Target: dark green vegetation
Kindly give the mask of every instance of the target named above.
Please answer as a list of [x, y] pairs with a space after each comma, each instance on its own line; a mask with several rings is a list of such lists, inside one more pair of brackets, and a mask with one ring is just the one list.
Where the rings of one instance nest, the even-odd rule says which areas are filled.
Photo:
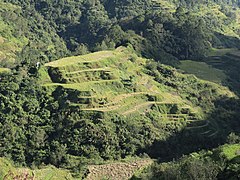
[[202, 179], [219, 179], [223, 180], [228, 179], [237, 180], [240, 176], [240, 145], [238, 140], [238, 144], [230, 144], [219, 147], [210, 151], [202, 151], [198, 153], [193, 153], [188, 156], [184, 156], [178, 161], [167, 163], [158, 164], [156, 163], [145, 169], [141, 173], [137, 173], [130, 179], [134, 180], [138, 180], [142, 179], [147, 180], [151, 179], [155, 180], [162, 179], [197, 179], [195, 180]]
[[[239, 99], [240, 79], [239, 73], [240, 61], [239, 49], [240, 45], [239, 1], [197, 1], [173, 0], [169, 1], [159, 0], [154, 1], [138, 0], [131, 1], [71, 0], [52, 1], [26, 0], [0, 0], [0, 148], [0, 165], [5, 168], [0, 173], [1, 178], [11, 171], [10, 178], [14, 178], [19, 173], [24, 176], [20, 167], [28, 167], [36, 170], [24, 170], [30, 175], [40, 179], [56, 177], [60, 178], [69, 177], [83, 178], [87, 176], [87, 166], [115, 162], [125, 158], [144, 157], [148, 156], [157, 160], [156, 164], [137, 175], [139, 179], [152, 179], [159, 177], [166, 179], [235, 179], [239, 178], [239, 161], [240, 103]], [[6, 158], [12, 160], [18, 169], [12, 167]], [[46, 165], [53, 165], [67, 170], [56, 169]], [[201, 167], [196, 175], [196, 167]], [[193, 152], [205, 149], [197, 154]], [[182, 70], [191, 75], [184, 74]], [[168, 65], [180, 68], [176, 69]]]
[[212, 147], [223, 142], [229, 133], [238, 130], [239, 123], [234, 114], [229, 109], [238, 111], [239, 105], [231, 103], [238, 101], [233, 93], [219, 85], [201, 80], [191, 75], [183, 75], [173, 68], [144, 59], [135, 55], [131, 48], [120, 48], [113, 51], [103, 51], [87, 55], [66, 58], [46, 64], [29, 77], [21, 73], [2, 75], [1, 83], [1, 141], [2, 147], [0, 153], [4, 156], [9, 157], [20, 165], [25, 165], [36, 167], [43, 163], [69, 169], [84, 176], [85, 165], [93, 163], [102, 163], [107, 160], [119, 160], [128, 156], [140, 155], [146, 153], [155, 158], [160, 157], [164, 161], [198, 149]]
[[[1, 20], [3, 25], [1, 30], [3, 39], [2, 41], [15, 50], [13, 52], [24, 47], [22, 60], [26, 63], [40, 61], [48, 61], [71, 54], [83, 54], [89, 51], [102, 50], [112, 48], [121, 45], [132, 44], [137, 52], [149, 58], [153, 58], [159, 61], [171, 64], [177, 59], [193, 58], [198, 59], [203, 57], [211, 46], [218, 47], [239, 47], [239, 9], [236, 1], [208, 1], [206, 4], [199, 1], [192, 2], [175, 0], [168, 1], [162, 0], [150, 1], [152, 0], [136, 0], [132, 2], [119, 0], [117, 1], [81, 0], [77, 1], [70, 0], [66, 3], [65, 1], [43, 1], [35, 0], [31, 1], [15, 0], [4, 0], [4, 2], [9, 2], [20, 6], [2, 3]], [[11, 46], [11, 42], [17, 41], [15, 46]]]

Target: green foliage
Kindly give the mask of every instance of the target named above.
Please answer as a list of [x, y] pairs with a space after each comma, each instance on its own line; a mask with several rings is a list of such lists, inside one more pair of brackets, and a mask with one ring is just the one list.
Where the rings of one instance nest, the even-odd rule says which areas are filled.
[[[27, 0], [0, 0], [0, 66], [11, 68], [11, 73], [6, 69], [0, 69], [0, 156], [11, 158], [16, 165], [39, 167], [43, 164], [50, 164], [71, 170], [78, 179], [86, 177], [88, 164], [98, 164], [108, 160], [113, 161], [132, 156], [148, 153], [162, 160], [169, 160], [164, 154], [168, 149], [174, 157], [191, 152], [198, 147], [208, 148], [224, 141], [230, 132], [239, 132], [239, 100], [228, 89], [216, 84], [200, 80], [192, 75], [183, 75], [173, 68], [141, 58], [137, 54], [165, 64], [178, 65], [178, 59], [195, 59], [200, 60], [210, 54], [219, 55], [217, 51], [210, 53], [212, 47], [225, 47], [238, 48], [240, 32], [239, 19], [239, 1], [214, 1], [160, 0], [156, 1], [144, 0], [127, 1], [119, 0], [114, 1], [86, 0], [51, 1]], [[207, 179], [239, 177], [239, 157], [235, 155], [239, 145], [233, 145], [220, 148], [209, 154], [192, 155], [197, 157], [185, 157], [179, 161], [152, 167], [153, 174], [147, 172], [147, 179], [155, 178], [178, 179]], [[228, 61], [220, 66], [225, 68], [224, 73], [233, 80], [228, 85], [237, 92], [239, 88], [238, 53], [225, 50], [223, 58]], [[50, 166], [50, 170], [38, 171], [40, 179], [50, 178], [55, 174], [61, 175], [60, 171]], [[15, 171], [7, 161], [3, 160], [0, 171], [10, 170]], [[239, 143], [239, 136], [231, 134], [227, 140], [232, 143]], [[105, 50], [90, 55], [86, 53], [99, 50]], [[70, 55], [84, 55], [75, 57], [63, 58]], [[68, 176], [64, 173], [59, 179]], [[118, 46], [117, 50], [109, 51]], [[123, 45], [129, 48], [118, 47]]]
[[234, 161], [230, 159], [239, 158], [239, 156], [237, 153], [240, 149], [239, 144], [231, 145], [226, 144], [210, 151], [202, 151], [198, 153], [193, 153], [187, 156], [185, 156], [179, 160], [168, 163], [155, 163], [150, 167], [135, 175], [132, 179], [188, 179], [226, 179], [224, 178], [231, 179], [239, 179], [239, 161]]
[[40, 169], [36, 170], [32, 170], [24, 168], [18, 168], [14, 167], [10, 161], [5, 158], [0, 158], [0, 167], [1, 165], [0, 174], [0, 178], [3, 179], [7, 179], [22, 178], [20, 179], [29, 178], [33, 178], [38, 180], [45, 179], [66, 179], [64, 178], [71, 179], [76, 179], [71, 176], [71, 174], [67, 170], [59, 169], [56, 168], [52, 166], [45, 166]]
[[7, 68], [0, 68], [0, 73], [9, 73], [11, 70]]
[[[239, 34], [238, 15], [239, 9], [236, 3], [231, 3], [220, 1], [209, 1], [205, 2], [199, 1], [190, 2], [186, 1], [146, 1], [140, 0], [132, 2], [124, 1], [102, 1], [98, 0], [94, 1], [75, 1], [71, 0], [66, 3], [63, 1], [59, 2], [41, 1], [20, 1], [6, 0], [9, 4], [4, 4], [3, 13], [9, 8], [11, 14], [3, 16], [3, 37], [16, 43], [20, 52], [22, 50], [20, 60], [27, 64], [31, 63], [52, 61], [61, 57], [69, 55], [69, 51], [74, 55], [84, 54], [90, 51], [94, 51], [112, 49], [117, 46], [131, 44], [138, 53], [146, 57], [168, 64], [176, 64], [178, 59], [198, 59], [203, 57], [208, 53], [210, 46], [219, 47], [239, 47]], [[15, 26], [14, 18], [15, 16], [19, 17]], [[21, 27], [20, 36], [17, 31], [17, 27]], [[12, 10], [17, 8], [17, 12]]]

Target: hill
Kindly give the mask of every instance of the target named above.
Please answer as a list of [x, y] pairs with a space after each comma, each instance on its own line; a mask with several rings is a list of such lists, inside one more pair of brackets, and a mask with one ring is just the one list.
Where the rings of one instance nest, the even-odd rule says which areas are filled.
[[[173, 81], [162, 83], [172, 76], [175, 76], [175, 80], [181, 77], [186, 79], [185, 81], [195, 80], [196, 84], [201, 87], [196, 93], [200, 93], [204, 90], [203, 86], [208, 86], [208, 90], [216, 91], [211, 100], [220, 96], [233, 97], [234, 95], [227, 89], [208, 82], [201, 81], [192, 76], [183, 76], [175, 70], [161, 65], [155, 69], [161, 72], [163, 77], [159, 77], [158, 72], [151, 68], [152, 61], [138, 57], [132, 50], [121, 47], [113, 51], [103, 51], [81, 56], [65, 58], [45, 64], [49, 77], [46, 78], [46, 70], [39, 69], [41, 79], [44, 83], [43, 86], [53, 91], [60, 86], [67, 92], [66, 101], [70, 107], [77, 107], [84, 112], [92, 112], [101, 114], [104, 120], [104, 113], [113, 112], [125, 116], [137, 116], [138, 113], [144, 116], [148, 116], [154, 114], [165, 123], [178, 123], [193, 124], [195, 119], [197, 121], [205, 117], [203, 112], [207, 112], [207, 104], [202, 105], [203, 102], [194, 102], [187, 93], [185, 98], [180, 89], [182, 85], [171, 84]], [[185, 93], [196, 90], [191, 89], [194, 83], [191, 84], [188, 90], [184, 89]], [[46, 83], [46, 79], [51, 80], [51, 82]], [[177, 88], [179, 92], [174, 91]]]
[[[224, 144], [231, 139], [232, 144], [237, 144], [240, 132], [239, 116], [240, 108], [239, 48], [240, 44], [239, 1], [231, 0], [226, 1], [214, 0], [203, 1], [171, 0], [138, 0], [130, 1], [114, 0], [49, 1], [37, 0], [0, 0], [0, 157], [5, 157], [0, 160], [4, 168], [3, 176], [10, 169], [13, 173], [9, 172], [10, 178], [34, 175], [41, 178], [72, 178], [129, 178], [136, 171], [152, 163], [156, 158], [162, 172], [165, 167], [174, 173], [183, 167], [188, 168], [192, 164], [184, 163], [181, 157], [202, 150], [217, 148], [213, 153], [217, 158], [229, 153], [232, 158], [238, 145], [226, 145], [224, 150], [218, 146]], [[203, 177], [216, 172], [212, 162], [218, 161], [204, 152], [196, 158], [203, 159], [207, 157], [210, 162], [206, 164], [201, 161], [193, 164], [202, 168], [206, 165], [209, 169], [203, 172]], [[228, 173], [236, 175], [238, 171], [230, 172], [227, 166], [218, 166], [225, 169], [219, 173], [219, 177], [230, 177]], [[227, 158], [222, 162], [227, 162], [232, 169], [237, 165]], [[6, 158], [11, 159], [17, 168], [12, 166]], [[164, 162], [169, 162], [169, 167], [165, 166]], [[179, 160], [175, 163], [172, 159]]]
[[[193, 151], [201, 147], [213, 147], [219, 143], [223, 142], [229, 132], [233, 130], [233, 125], [235, 121], [226, 121], [224, 117], [228, 115], [221, 111], [218, 115], [223, 117], [216, 119], [214, 113], [216, 106], [222, 105], [218, 101], [224, 99], [232, 99], [232, 101], [237, 101], [237, 97], [227, 88], [208, 81], [201, 80], [192, 75], [186, 75], [182, 74], [175, 69], [138, 56], [134, 52], [132, 48], [119, 47], [115, 50], [101, 51], [85, 55], [63, 58], [46, 64], [37, 71], [38, 80], [51, 96], [56, 99], [60, 99], [63, 107], [67, 107], [79, 113], [83, 120], [74, 120], [73, 127], [80, 123], [88, 121], [94, 129], [101, 124], [109, 128], [109, 134], [115, 127], [112, 123], [119, 118], [127, 120], [127, 126], [138, 128], [135, 131], [147, 126], [138, 124], [139, 123], [147, 124], [148, 134], [143, 135], [144, 140], [140, 142], [131, 142], [133, 146], [140, 147], [138, 151], [147, 153], [152, 157], [161, 157], [165, 159], [171, 158], [174, 153], [183, 154]], [[172, 149], [173, 152], [169, 157], [169, 152], [164, 151], [167, 148], [172, 148], [172, 144], [179, 150]], [[99, 148], [99, 155], [105, 159], [111, 157], [104, 152], [103, 154]], [[135, 153], [135, 151], [122, 153], [125, 145], [120, 150], [122, 158], [129, 153]], [[109, 146], [111, 152], [111, 156], [115, 158], [115, 154], [118, 151]], [[96, 147], [98, 147], [100, 135], [96, 135], [96, 139], [91, 142], [96, 141]], [[72, 155], [77, 155], [79, 150], [70, 150]], [[185, 139], [176, 146], [176, 142], [178, 138]], [[170, 139], [179, 133], [178, 137], [172, 142]], [[77, 142], [66, 142], [70, 145]], [[149, 145], [153, 149], [147, 150]], [[180, 150], [181, 145], [186, 147]], [[228, 126], [229, 130], [222, 128]], [[98, 128], [97, 133], [102, 132]], [[118, 128], [124, 128], [122, 125]], [[159, 146], [162, 146], [160, 151]]]
[[131, 46], [126, 48], [120, 47], [115, 50], [102, 51], [79, 56], [64, 58], [31, 69], [29, 79], [22, 75], [4, 74], [0, 83], [1, 101], [1, 120], [2, 124], [1, 141], [9, 146], [2, 146], [0, 153], [6, 154], [21, 165], [33, 165], [39, 167], [41, 163], [50, 164], [70, 170], [79, 177], [86, 177], [88, 173], [87, 167], [94, 164], [115, 163], [129, 156], [141, 156], [146, 153], [152, 158], [161, 158], [165, 161], [193, 152], [200, 148], [210, 148], [224, 142], [229, 132], [237, 130], [238, 124], [237, 114], [239, 106], [236, 95], [223, 86], [207, 81], [201, 80], [192, 75], [184, 75], [174, 68], [137, 56]]
[[[121, 114], [126, 115], [133, 113], [136, 111], [146, 108], [147, 109], [155, 104], [172, 106], [182, 103], [179, 97], [167, 92], [165, 89], [161, 90], [161, 86], [154, 81], [152, 77], [143, 72], [143, 68], [146, 64], [146, 60], [140, 58], [123, 48], [119, 48], [114, 51], [103, 51], [87, 55], [60, 59], [60, 60], [45, 64], [45, 65], [49, 70], [48, 71], [53, 83], [48, 83], [44, 85], [49, 88], [55, 86], [60, 86], [66, 89], [76, 90], [79, 95], [74, 98], [69, 97], [70, 105], [79, 106], [80, 109], [84, 111], [98, 111], [102, 112], [115, 111]], [[72, 98], [74, 102], [70, 102]]]

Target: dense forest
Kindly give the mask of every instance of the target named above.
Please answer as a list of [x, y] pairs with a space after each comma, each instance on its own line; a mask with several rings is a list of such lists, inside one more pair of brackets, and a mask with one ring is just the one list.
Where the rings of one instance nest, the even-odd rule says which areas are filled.
[[[45, 0], [0, 0], [0, 156], [9, 160], [17, 167], [36, 169], [49, 164], [70, 171], [71, 178], [84, 179], [89, 172], [88, 165], [97, 165], [126, 159], [151, 158], [155, 161], [152, 165], [136, 173], [131, 179], [240, 179], [240, 173], [240, 115], [240, 89], [240, 0], [198, 0], [194, 1], [184, 0], [63, 0], [55, 1]], [[188, 74], [179, 68], [183, 60], [191, 60], [191, 63], [204, 63], [225, 75], [220, 83], [210, 82]], [[135, 102], [156, 104], [137, 113], [132, 113], [129, 109], [102, 113], [99, 107], [109, 104], [110, 100], [102, 96], [106, 93], [110, 98], [113, 91], [116, 96], [125, 93], [141, 95], [128, 100], [115, 100], [128, 108]], [[97, 108], [85, 99], [89, 95], [85, 86], [97, 95], [100, 106]], [[111, 54], [103, 62], [96, 64], [87, 64], [90, 57], [96, 59], [108, 56], [107, 52]], [[166, 122], [180, 117], [179, 122], [169, 123], [163, 122], [159, 115], [164, 113]], [[114, 81], [104, 86], [92, 85], [97, 81]], [[80, 57], [86, 61], [82, 66], [75, 62], [74, 57]], [[93, 107], [78, 107], [79, 101], [84, 101]], [[81, 75], [90, 69], [101, 71]], [[6, 172], [0, 170], [0, 178], [4, 177]], [[139, 83], [145, 79], [149, 80], [143, 85]], [[86, 81], [92, 81], [90, 85], [82, 84]], [[66, 65], [64, 58], [70, 57]], [[142, 96], [143, 91], [148, 91], [148, 94]], [[100, 52], [97, 58], [93, 52]], [[124, 99], [131, 96], [124, 95]], [[161, 95], [155, 95], [156, 91]], [[133, 106], [140, 109], [140, 106]], [[96, 108], [96, 111], [89, 111]], [[202, 127], [207, 129], [197, 129]]]

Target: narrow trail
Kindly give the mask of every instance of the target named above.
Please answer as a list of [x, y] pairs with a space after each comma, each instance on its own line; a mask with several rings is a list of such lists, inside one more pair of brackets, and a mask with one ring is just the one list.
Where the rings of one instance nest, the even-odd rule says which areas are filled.
[[206, 131], [202, 133], [199, 134], [204, 135], [205, 135], [209, 133], [210, 131], [211, 133], [211, 130], [207, 130], [209, 131]]
[[113, 106], [104, 107], [96, 108], [84, 108], [80, 110], [89, 111], [99, 111], [106, 112], [115, 110], [121, 107], [121, 105], [117, 105]]

